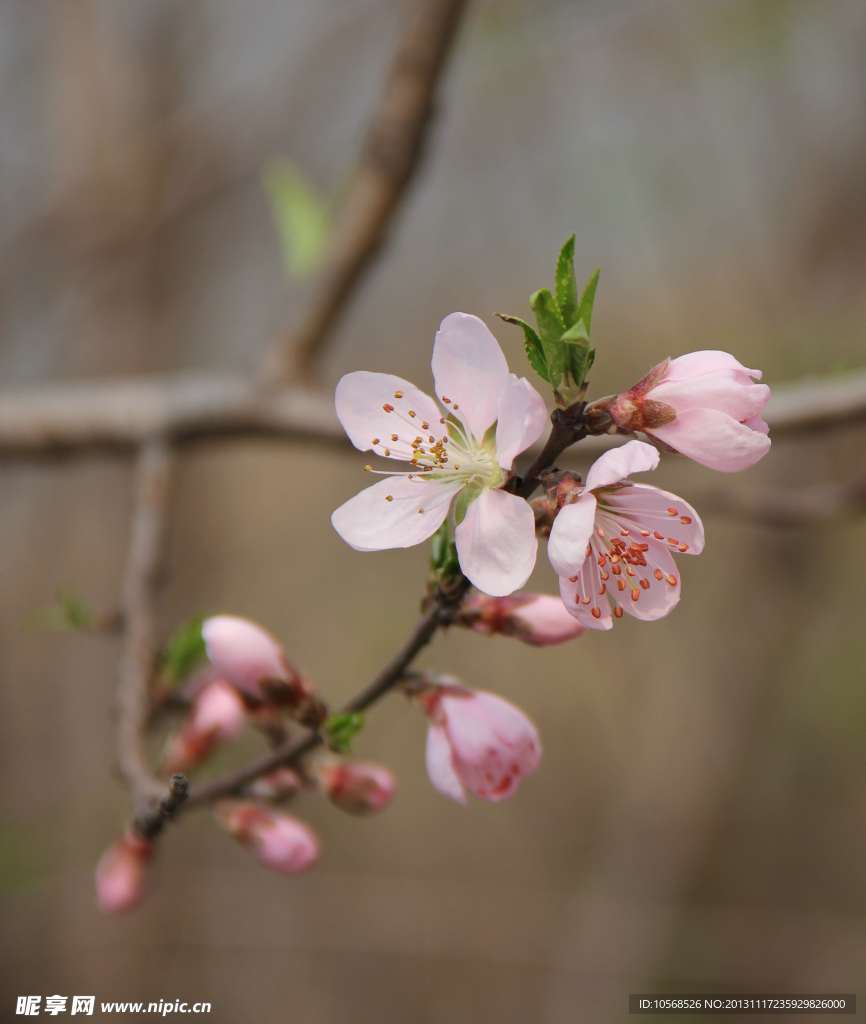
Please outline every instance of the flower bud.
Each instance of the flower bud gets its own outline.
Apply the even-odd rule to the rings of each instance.
[[[155,848],[153,841],[146,839],[131,831],[127,831],[104,853],[97,866],[95,874],[97,905],[106,914],[121,914],[136,908],[147,892],[147,866],[153,855]]]
[[[297,773],[288,767],[281,767],[255,780],[246,787],[246,792],[251,796],[262,800],[279,801],[293,795],[302,788],[302,782]]]
[[[289,815],[248,801],[238,799],[218,801],[214,809],[217,821],[266,866],[281,873],[297,873],[309,868],[319,857],[319,844],[315,833],[303,822]]]
[[[206,685],[195,698],[190,716],[180,733],[169,741],[163,761],[163,770],[169,774],[184,771],[200,763],[220,744],[233,739],[244,725],[245,707],[236,690],[223,680],[217,680]]]
[[[373,763],[339,760],[335,758],[322,758],[308,766],[308,773],[316,782],[322,793],[336,806],[349,813],[361,816],[375,813],[384,809],[393,797],[396,785],[394,777],[386,767]]]
[[[220,615],[205,620],[201,630],[209,660],[218,674],[243,694],[248,703],[254,706],[264,703],[284,708],[295,720],[312,727],[318,726],[327,716],[327,710],[315,693],[314,687],[288,662],[284,650],[271,634],[254,622],[238,616]]]
[[[486,634],[500,634],[515,637],[528,644],[539,646],[555,645],[580,636],[586,629],[568,611],[559,597],[543,594],[526,593],[498,598],[477,594],[465,601],[457,614],[456,623]]]
[[[433,785],[439,792],[464,805],[466,801],[464,787],[480,798],[496,802],[511,796],[515,793],[523,776],[535,771],[540,761],[540,742],[534,724],[518,707],[503,698],[489,692],[472,690],[453,683],[440,686],[428,685],[418,696],[430,720],[426,754],[428,773]]]

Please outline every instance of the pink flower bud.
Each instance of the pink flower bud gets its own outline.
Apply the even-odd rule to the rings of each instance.
[[[201,630],[208,657],[217,673],[243,694],[249,702],[256,704],[264,702],[285,708],[294,717],[306,725],[317,726],[327,717],[327,710],[315,694],[313,686],[288,662],[284,650],[271,634],[254,622],[238,616],[220,615],[205,620]]]
[[[555,645],[580,636],[586,628],[566,610],[561,599],[552,595],[528,593],[499,598],[493,598],[480,594],[473,595],[460,609],[457,619],[458,624],[470,627],[481,633],[490,634],[495,633],[515,637],[526,643],[537,646]]]
[[[254,803],[239,799],[218,801],[214,809],[217,821],[266,866],[281,873],[297,873],[309,868],[319,857],[319,845],[317,837],[305,823],[291,816]]]
[[[731,355],[721,351],[698,351],[659,364],[627,392],[596,403],[587,411],[591,423],[597,411],[600,423],[607,414],[614,426],[623,432],[642,431],[670,450],[681,453],[708,467],[724,472],[734,472],[748,468],[765,455],[770,447],[767,425],[760,416],[770,396],[770,388],[753,382],[761,377],[761,371],[746,368]]]
[[[293,795],[302,788],[302,783],[298,774],[288,767],[281,767],[253,781],[246,789],[249,795],[258,799],[279,801]]]
[[[472,690],[453,684],[429,686],[419,696],[430,719],[426,754],[428,773],[433,785],[439,792],[464,805],[466,801],[464,786],[478,797],[495,802],[513,796],[522,777],[536,770],[540,761],[540,742],[535,726],[524,712],[508,701],[492,693]]]
[[[373,763],[337,760],[323,758],[309,766],[309,774],[315,779],[324,795],[339,808],[349,813],[362,816],[383,810],[390,802],[394,795],[396,784],[394,777],[387,768]]]
[[[234,738],[243,726],[245,715],[245,707],[236,690],[223,680],[217,680],[205,686],[195,698],[190,716],[180,733],[169,742],[163,761],[163,770],[168,774],[181,772],[200,763],[211,753],[216,746]]]
[[[147,888],[147,866],[153,855],[156,844],[128,830],[105,852],[99,862],[95,873],[97,904],[105,914],[122,914],[135,908],[144,898]]]

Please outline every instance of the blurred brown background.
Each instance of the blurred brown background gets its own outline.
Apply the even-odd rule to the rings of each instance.
[[[298,879],[270,874],[198,812],[165,836],[152,898],[128,918],[104,919],[93,906],[92,866],[123,822],[127,801],[111,776],[117,641],[103,637],[27,632],[24,621],[68,585],[99,608],[116,602],[128,527],[130,463],[122,458],[90,457],[2,463],[0,558],[2,1020],[21,994],[94,994],[100,1000],[210,1000],[213,1021],[308,1024],[562,1024],[626,1020],[628,991],[855,992],[866,978],[866,632],[863,627],[866,538],[862,521],[782,531],[707,515],[706,554],[682,561],[683,603],[659,624],[623,620],[610,632],[544,651],[454,632],[433,644],[421,661],[513,698],[537,719],[546,749],[542,766],[510,803],[459,808],[434,793],[423,769],[424,720],[397,695],[373,712],[355,750],[396,768],[399,798],[381,818],[358,822],[308,798],[300,806],[325,843],[320,867]],[[452,57],[428,158],[384,254],[342,323],[321,371],[326,388],[354,368],[390,371],[428,387],[431,340],[441,317],[458,308],[485,317],[521,374],[521,338],[491,313],[527,314],[529,292],[549,282],[558,245],[576,229],[578,278],[603,266],[594,322],[596,396],[624,388],[664,356],[722,346],[775,383],[863,366],[866,302],[866,5],[857,0],[488,0],[473,5]],[[261,175],[269,157],[289,156],[324,196],[337,194],[348,178],[406,3],[389,0],[1,0],[0,14],[0,374],[3,385],[192,368],[249,368],[309,288],[309,278],[287,278]],[[334,702],[347,697],[382,664],[412,627],[427,550],[355,554],[330,529],[329,512],[364,484],[363,457],[279,442],[240,441],[202,445],[183,457],[163,621],[166,632],[197,610],[245,613],[270,627]],[[670,457],[651,481],[693,500],[708,487],[794,487],[849,480],[866,469],[862,427],[777,443],[764,463],[732,479]],[[533,585],[551,590],[555,580],[542,556]],[[251,735],[222,767],[258,747]]]

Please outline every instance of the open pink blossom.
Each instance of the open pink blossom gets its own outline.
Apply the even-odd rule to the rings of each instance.
[[[537,549],[532,511],[525,501],[501,489],[517,456],[539,438],[548,417],[542,399],[526,379],[511,374],[497,341],[479,318],[455,312],[443,320],[435,339],[432,363],[436,391],[445,409],[406,380],[392,375],[360,371],[343,376],[336,389],[336,411],[350,439],[358,449],[410,463],[411,472],[385,474],[388,478],[361,492],[332,513],[332,522],[339,535],[356,550],[369,551],[412,546],[429,539],[442,524],[455,497],[457,524],[455,538],[461,568],[474,585],[488,594],[499,596],[512,593],[526,582],[534,565]]]
[[[234,738],[242,728],[245,717],[245,708],[243,702],[234,688],[222,680],[215,680],[204,687],[195,698],[190,716],[182,729],[168,744],[162,766],[164,772],[168,774],[184,771],[198,764],[210,755],[215,747]]]
[[[457,623],[485,634],[500,634],[515,637],[530,645],[539,646],[555,645],[580,636],[586,628],[566,610],[560,598],[546,594],[523,593],[502,597],[491,597],[481,594],[475,594],[463,603],[457,615]]]
[[[382,811],[391,801],[397,786],[393,775],[386,767],[374,763],[327,758],[322,758],[308,766],[308,771],[326,797],[336,806],[349,813],[362,816]]]
[[[214,811],[218,822],[267,867],[282,873],[297,873],[310,867],[319,857],[319,844],[316,835],[305,823],[290,815],[244,800],[220,800],[215,806]]]
[[[697,554],[704,548],[703,524],[692,507],[677,496],[650,486],[632,483],[625,478],[631,473],[655,469],[660,458],[656,448],[639,441],[631,441],[622,447],[605,453],[591,466],[584,486],[575,486],[556,513],[548,544],[549,559],[560,578],[561,595],[566,609],[584,625],[596,629],[611,629],[611,610],[618,619],[624,611],[642,620],[655,620],[668,614],[680,599],[680,577],[670,552]]]
[[[746,368],[727,352],[709,350],[695,352],[661,363],[626,393],[616,396],[608,406],[614,425],[623,430],[644,432],[670,448],[710,468],[725,472],[743,471],[762,458],[770,449],[769,428],[760,416],[770,396],[770,387],[753,382],[761,378],[761,371]]]
[[[451,683],[440,686],[431,686],[422,692],[420,699],[430,720],[426,752],[427,769],[432,784],[439,792],[461,804],[466,805],[465,788],[480,798],[495,802],[508,798],[515,793],[523,776],[534,772],[540,763],[541,749],[537,730],[525,713],[505,699],[489,692],[473,690]]]
[[[147,893],[148,865],[153,856],[155,847],[152,841],[144,838],[131,831],[127,831],[107,850],[100,860],[95,873],[97,904],[105,914],[122,914],[137,907]]]

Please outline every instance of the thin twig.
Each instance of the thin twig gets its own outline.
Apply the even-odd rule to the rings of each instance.
[[[440,625],[445,624],[470,587],[469,581],[462,576],[449,587],[448,593],[440,591],[435,594],[405,643],[393,658],[374,678],[370,683],[340,709],[341,713],[350,713],[365,710],[397,685],[417,655],[432,639]],[[247,765],[219,779],[193,787],[183,808],[195,807],[232,794],[251,781],[281,766],[296,762],[307,753],[323,743],[321,732],[309,731],[301,736],[284,744]]]
[[[468,0],[413,0],[404,30],[400,34],[379,105],[368,127],[357,169],[336,222],[308,309],[300,323],[277,342],[264,361],[264,377],[277,382],[295,374],[308,376],[313,359],[319,354],[372,259],[385,240],[397,210],[419,166],[432,119],[438,83]]]
[[[155,650],[155,596],[160,577],[166,530],[166,512],[170,497],[173,458],[170,448],[165,439],[153,439],[142,446],[135,466],[135,490],[131,532],[121,603],[124,630],[117,696],[117,763],[118,771],[132,798],[134,820],[137,824],[150,816],[165,794],[165,784],[156,779],[148,764],[144,746],[144,733],[149,713],[149,688],[154,666]]]
[[[150,437],[161,435],[177,445],[213,438],[266,437],[317,442],[348,449],[350,445],[335,413],[332,395],[301,387],[283,387],[263,392],[248,378],[210,373],[185,373],[171,375],[50,384],[0,392],[0,456],[39,458],[80,451],[107,450],[134,452]],[[842,376],[776,386],[764,414],[774,438],[827,427],[834,428],[866,420],[866,370]],[[586,438],[580,444],[580,455],[594,456],[626,440],[606,435]]]

